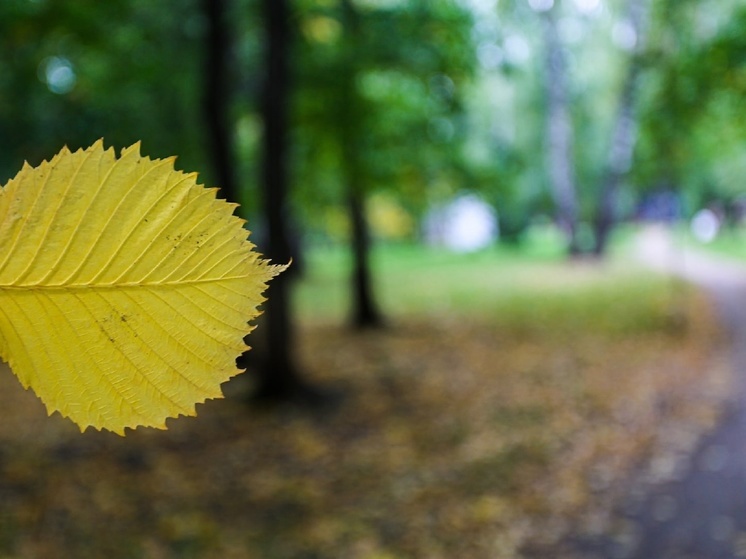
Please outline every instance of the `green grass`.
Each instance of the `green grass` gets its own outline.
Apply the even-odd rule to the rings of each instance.
[[[686,248],[704,251],[717,255],[736,260],[746,261],[746,227],[727,226],[722,229],[714,240],[707,242],[703,242],[695,238],[691,231],[688,222],[683,222],[670,227],[670,233],[677,244]]]
[[[711,243],[702,243],[693,238],[691,234],[687,231],[683,231],[679,233],[679,238],[684,239],[687,245],[701,249],[713,252],[720,255],[741,260],[746,260],[746,229],[742,228],[725,228]]]
[[[565,256],[561,242],[541,232],[520,247],[498,246],[471,254],[459,254],[419,245],[385,245],[376,247],[372,260],[376,295],[387,318],[396,319],[410,316],[431,317],[435,320],[463,317],[486,318],[492,322],[509,321],[517,329],[551,327],[565,314],[580,327],[607,322],[606,327],[613,329],[658,327],[661,315],[668,314],[684,295],[683,289],[669,280],[614,258],[607,262],[584,261],[570,262]],[[350,293],[350,259],[347,251],[342,246],[311,249],[308,258],[307,274],[298,287],[296,303],[303,322],[342,323],[348,318]]]
[[[455,306],[467,305],[464,310],[472,310],[479,307],[483,298],[502,284],[510,284],[529,271],[530,266],[564,261],[563,250],[559,240],[546,233],[537,233],[519,247],[504,246],[500,245],[474,253],[459,254],[443,249],[414,244],[397,244],[377,245],[373,250],[371,260],[376,293],[386,309],[394,308],[397,314],[421,313],[439,309],[450,310]],[[307,254],[307,273],[298,287],[297,302],[301,317],[305,320],[316,321],[345,320],[349,305],[351,257],[347,246],[311,247]]]

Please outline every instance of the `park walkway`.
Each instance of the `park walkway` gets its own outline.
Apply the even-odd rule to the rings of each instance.
[[[581,559],[719,559],[746,558],[746,266],[713,256],[678,247],[664,229],[650,229],[642,234],[639,240],[638,256],[651,268],[683,278],[702,287],[710,293],[731,339],[731,358],[735,373],[736,383],[732,406],[725,414],[719,426],[701,440],[691,458],[679,468],[678,475],[663,483],[645,484],[631,494],[620,510],[619,521],[624,527],[615,537],[601,537],[591,541],[576,542],[576,558]]]

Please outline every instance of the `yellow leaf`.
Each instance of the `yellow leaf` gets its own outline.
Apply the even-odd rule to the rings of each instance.
[[[196,175],[174,170],[173,159],[153,160],[139,155],[139,143],[122,151],[120,159],[100,141],[89,148],[72,153],[65,147],[56,157],[34,169],[27,164],[0,192],[0,357],[7,361],[25,388],[31,387],[45,404],[50,414],[57,410],[84,430],[89,426],[124,434],[124,427],[151,426],[164,429],[166,417],[195,414],[195,404],[223,396],[219,385],[238,373],[234,360],[246,347],[243,339],[253,328],[247,323],[257,316],[266,282],[285,268],[262,261],[247,238],[244,221],[232,215],[235,205],[215,198],[216,189],[207,189],[196,183]]]

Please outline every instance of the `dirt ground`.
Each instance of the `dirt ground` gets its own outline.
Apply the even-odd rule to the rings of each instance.
[[[598,331],[576,332],[584,321],[563,311],[549,321],[527,312],[523,327],[454,316],[404,321],[379,332],[355,333],[339,327],[313,326],[300,331],[301,359],[314,382],[337,389],[343,396],[337,407],[313,412],[290,405],[267,410],[246,404],[251,371],[226,385],[227,398],[198,406],[198,417],[169,420],[168,431],[139,429],[124,438],[108,433],[80,431],[58,415],[48,416],[34,395],[23,390],[7,368],[0,369],[0,554],[3,559],[107,558],[324,559],[504,559],[533,557],[532,550],[550,550],[540,557],[559,557],[565,541],[571,556],[665,557],[669,555],[606,555],[661,541],[656,534],[630,528],[638,517],[646,529],[669,526],[658,520],[689,508],[689,501],[662,491],[702,435],[712,429],[731,390],[729,373],[713,352],[724,342],[707,300],[693,293],[687,313],[697,317],[685,330],[672,323],[663,303],[642,330],[608,319]],[[736,464],[733,443],[715,439],[694,456],[703,473],[715,475]],[[708,534],[739,546],[739,523],[713,517]],[[642,467],[647,485],[631,485],[630,474]],[[746,493],[740,485],[724,485],[735,502]],[[706,497],[715,490],[697,483]],[[622,501],[630,511],[614,509]]]

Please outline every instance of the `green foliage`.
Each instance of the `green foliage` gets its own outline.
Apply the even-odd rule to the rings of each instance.
[[[464,2],[453,0],[298,0],[293,3],[293,45],[292,173],[295,203],[308,227],[328,233],[318,216],[338,212],[351,176],[366,192],[385,191],[416,218],[432,202],[442,200],[462,188],[479,191],[499,209],[506,239],[519,239],[534,214],[552,212],[546,181],[542,32],[538,16],[526,1]],[[34,164],[52,155],[62,143],[76,149],[104,135],[119,146],[139,140],[156,156],[180,153],[179,166],[198,170],[209,185],[214,182],[208,162],[201,108],[204,20],[198,0],[123,0],[71,2],[4,0],[0,10],[0,181],[9,178],[25,159]],[[740,151],[746,129],[745,8],[735,0],[725,0],[712,7],[692,0],[651,0],[652,16],[638,105],[639,140],[625,198],[631,207],[639,192],[668,184],[684,190],[695,206],[705,197],[733,196],[740,191],[740,179],[746,171]],[[623,22],[626,2],[609,1],[600,10],[585,12],[574,2],[556,2],[569,63],[570,103],[577,147],[575,158],[583,219],[593,214],[621,83],[631,56],[614,38]],[[234,96],[230,109],[245,200],[254,187],[261,130],[256,101],[263,72],[260,3],[236,0],[228,13],[235,40],[232,55]]]
[[[5,181],[27,160],[33,164],[50,157],[64,144],[74,148],[90,144],[104,135],[116,145],[129,145],[142,138],[149,152],[159,156],[181,153],[180,162],[188,168],[205,169],[201,140],[202,130],[199,109],[199,82],[201,69],[198,63],[202,25],[196,0],[153,2],[138,0],[59,2],[9,0],[0,3],[0,51],[6,54],[0,58],[0,180]]]
[[[474,49],[469,37],[472,25],[471,14],[453,1],[411,1],[391,3],[355,2],[305,2],[299,16],[296,105],[297,129],[297,177],[299,205],[311,228],[320,226],[314,216],[330,205],[338,204],[347,188],[382,189],[396,192],[405,205],[416,212],[424,206],[430,188],[444,177],[460,182],[460,145],[466,132],[463,114],[467,82],[473,74],[475,63]]]
[[[742,31],[746,21],[746,9],[737,2],[722,2],[714,11],[706,11],[699,2],[670,2],[662,0],[656,3],[657,11],[651,44],[641,112],[642,116],[641,139],[637,157],[636,180],[644,185],[655,187],[664,181],[684,190],[693,201],[694,207],[711,197],[730,197],[742,190],[741,179],[744,171],[740,149],[746,130],[746,63],[746,41]]]

